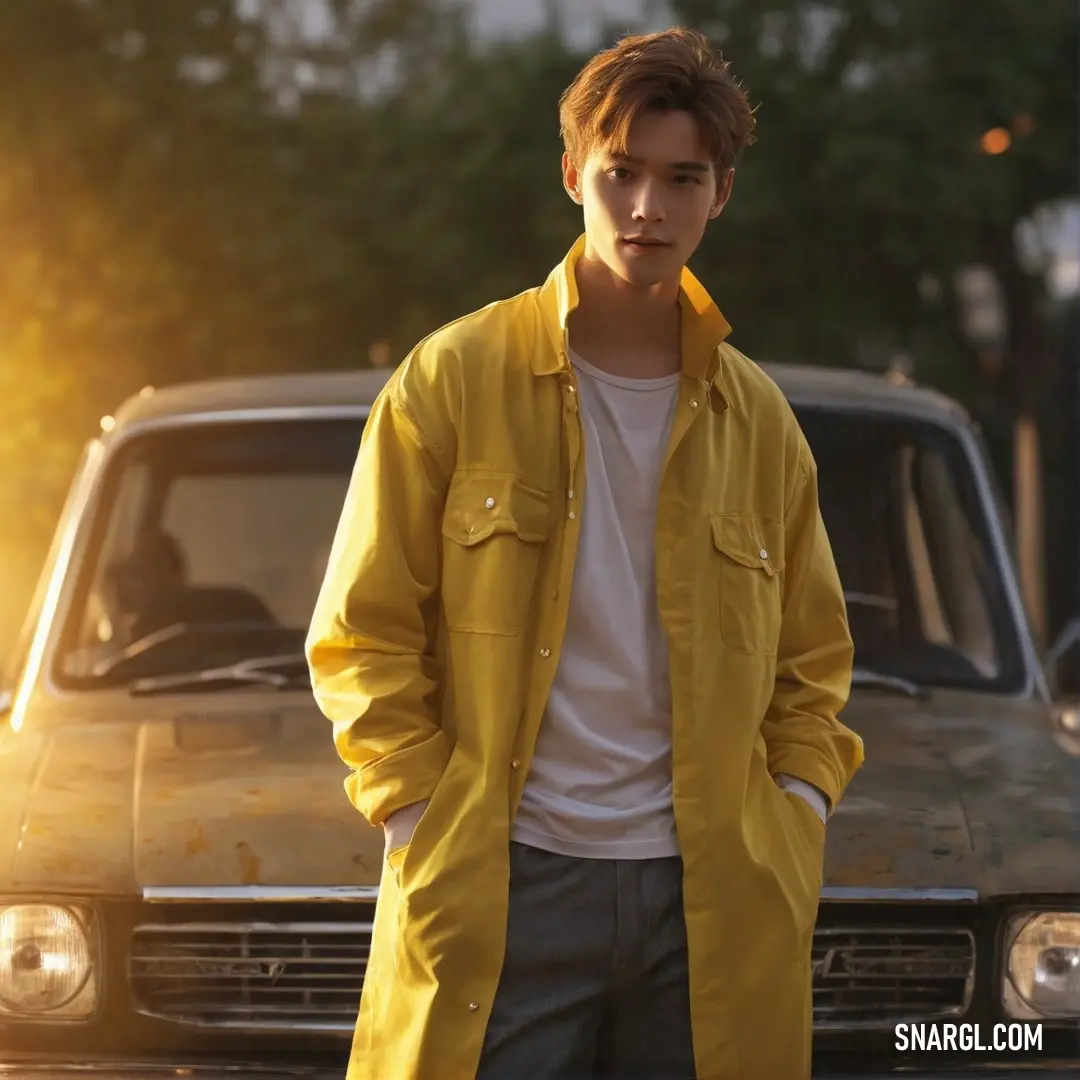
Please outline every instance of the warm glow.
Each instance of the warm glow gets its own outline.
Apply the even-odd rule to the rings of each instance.
[[[69,560],[74,543],[74,530],[69,527],[64,534],[57,554],[53,575],[49,582],[22,676],[9,713],[8,721],[11,731],[17,734],[23,729],[27,709],[42,668],[48,636],[64,584],[63,570]],[[78,521],[89,498],[88,486],[83,484],[70,508],[71,521]],[[89,450],[85,464],[86,470],[94,470],[102,452],[102,443],[95,441]]]
[[[369,348],[369,359],[373,367],[380,368],[390,367],[392,360],[391,347],[387,341],[381,340],[372,344]]]
[[[62,973],[67,973],[73,970],[71,959],[67,954],[52,952],[45,952],[41,954],[40,963],[41,970],[46,971]]]
[[[1035,125],[1034,117],[1029,113],[1020,113],[1014,118],[1013,127],[1013,132],[1018,136],[1024,136],[1029,135],[1034,131]]]
[[[997,127],[987,131],[981,139],[981,147],[986,154],[996,155],[1003,153],[1009,149],[1012,139],[1010,133],[1004,128]]]

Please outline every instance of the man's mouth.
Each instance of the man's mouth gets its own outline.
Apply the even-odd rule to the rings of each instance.
[[[668,242],[649,237],[627,237],[622,239],[625,244],[636,250],[657,250],[670,246]]]

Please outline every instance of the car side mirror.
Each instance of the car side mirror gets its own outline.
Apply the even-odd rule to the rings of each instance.
[[[1055,700],[1080,700],[1080,618],[1074,618],[1065,627],[1045,656],[1045,669],[1051,693]]]

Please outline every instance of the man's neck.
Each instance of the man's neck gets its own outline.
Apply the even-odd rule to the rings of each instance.
[[[633,378],[660,377],[678,372],[680,368],[680,284],[679,280],[646,287],[632,285],[616,277],[605,264],[585,254],[575,269],[580,304],[570,317],[569,328],[571,347],[590,364],[610,374]]]

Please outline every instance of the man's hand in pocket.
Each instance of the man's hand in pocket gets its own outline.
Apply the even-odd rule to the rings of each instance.
[[[407,846],[410,842],[416,827],[422,815],[428,804],[429,800],[423,800],[401,808],[390,815],[383,823],[385,851],[389,851]]]

